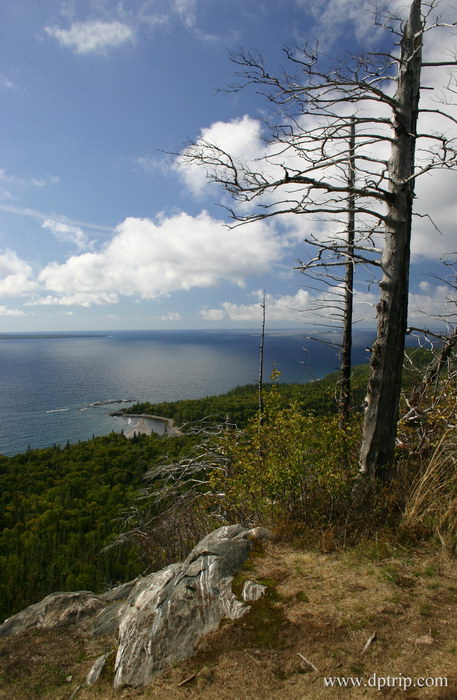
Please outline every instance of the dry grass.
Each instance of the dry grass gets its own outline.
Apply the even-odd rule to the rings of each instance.
[[[34,700],[38,698],[68,700],[77,687],[82,686],[74,697],[80,700],[112,700],[120,698],[166,700],[199,698],[206,700],[304,699],[385,697],[426,698],[453,700],[457,699],[457,646],[455,623],[457,596],[457,564],[438,551],[427,548],[409,550],[380,539],[343,552],[324,553],[299,550],[280,544],[269,544],[264,552],[255,554],[234,583],[234,590],[238,590],[244,579],[256,580],[269,586],[266,598],[253,605],[250,613],[240,621],[226,623],[216,632],[202,642],[196,656],[166,673],[148,688],[115,692],[111,688],[112,668],[108,668],[103,679],[93,688],[84,688],[84,679],[95,658],[112,645],[112,640],[84,641],[68,632],[64,634],[34,632],[19,638],[0,642],[0,668],[4,675],[0,683],[0,697],[10,700]],[[324,677],[363,677],[366,682],[375,672],[378,676],[448,677],[448,687],[403,690],[387,688],[380,692],[371,688],[350,689],[324,688]],[[377,637],[363,654],[363,648],[374,632]]]
[[[448,550],[457,554],[457,436],[455,428],[444,433],[426,466],[414,484],[406,503],[403,524],[417,531],[424,530],[434,534]]]

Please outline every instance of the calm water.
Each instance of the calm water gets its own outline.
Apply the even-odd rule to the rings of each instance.
[[[238,385],[255,382],[258,377],[259,332],[233,331],[140,331],[136,332],[115,332],[104,334],[9,334],[0,336],[0,454],[10,455],[27,449],[83,440],[126,427],[118,419],[108,416],[111,411],[121,408],[121,404],[91,406],[94,402],[124,399],[159,401],[201,397],[223,392]],[[321,377],[338,367],[337,352],[323,344],[307,341],[303,331],[267,333],[265,345],[265,378],[275,366],[282,372],[281,380],[304,382]],[[365,334],[358,337],[354,351],[354,363],[367,362],[366,346],[370,338]]]

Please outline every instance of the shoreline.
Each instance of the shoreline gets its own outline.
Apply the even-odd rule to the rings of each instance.
[[[128,439],[132,439],[136,433],[149,436],[153,433],[163,436],[177,437],[183,434],[174,423],[173,419],[149,414],[126,414],[121,411],[116,411],[109,414],[110,416],[127,420],[127,424],[134,422],[123,435]]]

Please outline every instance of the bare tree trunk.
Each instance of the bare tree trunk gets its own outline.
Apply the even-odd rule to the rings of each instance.
[[[264,349],[265,327],[265,289],[263,292],[263,302],[261,303],[262,313],[262,320],[261,335],[259,351],[259,369],[258,392],[258,402],[260,417],[261,421],[264,407],[263,402],[263,378],[264,356]]]
[[[403,30],[393,122],[394,133],[389,164],[390,192],[387,203],[388,209],[385,230],[385,246],[381,263],[383,275],[380,285],[381,289],[380,301],[377,307],[378,335],[373,345],[370,373],[367,392],[363,437],[360,458],[360,472],[372,477],[387,477],[393,459],[400,398],[402,369],[407,321],[411,228],[414,191],[414,165],[421,69],[422,25],[420,0],[413,0],[408,21]]]
[[[350,408],[351,380],[352,360],[351,362],[352,346],[353,296],[354,262],[355,216],[355,196],[353,190],[355,183],[355,118],[351,120],[349,143],[349,160],[348,183],[349,192],[348,203],[347,259],[344,286],[343,336],[342,345],[341,363],[340,367],[341,373],[341,385],[339,401],[339,421],[340,427],[344,427],[347,422]]]

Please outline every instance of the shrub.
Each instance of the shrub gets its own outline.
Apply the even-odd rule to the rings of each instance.
[[[286,408],[281,407],[278,394],[274,389],[266,398],[264,413],[254,417],[243,432],[233,431],[223,435],[223,451],[227,459],[225,471],[219,469],[210,476],[213,491],[223,495],[222,505],[229,521],[276,523],[282,520],[295,519],[305,520],[308,524],[332,520],[348,499],[356,471],[354,430],[350,426],[345,431],[339,428],[336,416],[317,417],[311,413],[302,414],[296,401]]]

